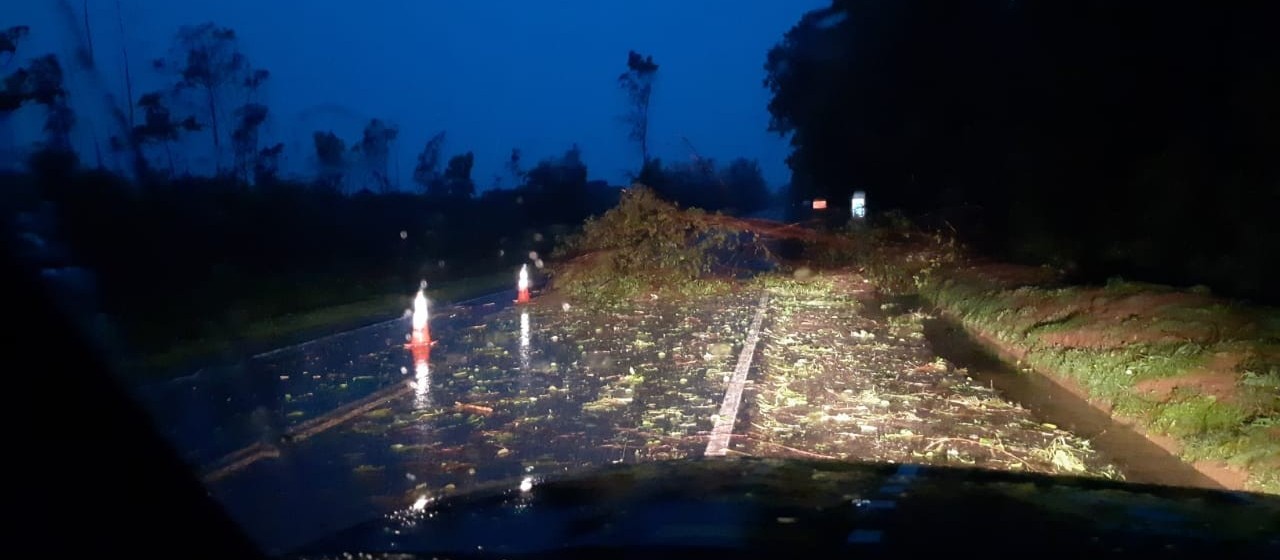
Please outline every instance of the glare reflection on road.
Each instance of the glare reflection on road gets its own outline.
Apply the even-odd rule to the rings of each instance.
[[[528,371],[530,363],[530,319],[528,311],[522,311],[520,318],[520,349],[519,351],[520,363],[521,372]]]
[[[429,408],[431,404],[431,366],[424,358],[424,361],[413,363],[413,408],[421,410],[425,408]]]
[[[724,388],[723,377],[732,367],[730,353],[707,354],[710,346],[730,346],[750,320],[755,302],[749,294],[733,294],[703,306],[689,307],[666,302],[602,309],[554,304],[554,308],[516,307],[508,291],[499,303],[438,308],[432,321],[402,320],[328,341],[259,365],[267,373],[306,371],[313,375],[294,376],[280,414],[304,423],[328,417],[328,410],[410,382],[403,396],[372,402],[354,416],[332,424],[300,445],[284,445],[280,451],[285,460],[254,462],[211,487],[218,498],[267,547],[287,547],[318,537],[320,532],[398,508],[426,508],[430,500],[500,480],[509,480],[515,496],[532,497],[542,476],[620,461],[675,459],[699,455]],[[433,331],[424,345],[416,334],[417,326]]]
[[[429,360],[429,346],[413,345],[413,350],[415,378],[414,383],[414,408],[419,410],[431,407],[430,390],[431,382]]]

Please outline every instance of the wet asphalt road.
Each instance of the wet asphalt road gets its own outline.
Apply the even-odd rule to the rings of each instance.
[[[252,358],[239,366],[208,371],[145,391],[140,396],[161,428],[192,466],[203,473],[212,495],[265,549],[281,552],[414,502],[497,481],[516,481],[606,464],[699,456],[704,449],[757,301],[752,294],[735,294],[701,310],[658,304],[603,313],[540,305],[513,307],[510,293],[433,311],[431,330],[435,344],[427,357],[406,348],[409,318],[393,320]]]

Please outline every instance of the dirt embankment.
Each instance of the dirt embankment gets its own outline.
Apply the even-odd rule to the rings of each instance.
[[[1216,298],[1201,291],[1181,290],[1165,286],[1118,281],[1102,286],[1069,286],[1051,269],[975,261],[948,247],[922,242],[883,247],[864,252],[867,264],[887,284],[910,287],[995,350],[1045,374],[1079,394],[1120,421],[1130,425],[1228,488],[1280,493],[1280,310],[1252,307]]]

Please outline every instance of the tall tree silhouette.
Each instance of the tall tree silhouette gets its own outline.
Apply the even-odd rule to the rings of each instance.
[[[313,135],[313,139],[318,167],[317,183],[322,187],[341,192],[346,169],[346,151],[345,142],[331,131],[316,131]]]
[[[427,194],[438,194],[441,189],[441,178],[442,150],[446,140],[446,133],[442,131],[433,136],[425,145],[417,158],[417,162],[413,174],[413,179]]]
[[[163,146],[171,176],[176,173],[171,144],[178,139],[180,132],[198,131],[200,126],[194,117],[188,117],[181,122],[174,120],[165,99],[164,93],[158,91],[143,95],[136,105],[143,110],[144,118],[143,124],[134,127],[132,134],[134,142],[140,145],[157,143]]]
[[[619,84],[627,96],[628,107],[622,118],[624,123],[628,126],[628,138],[638,144],[642,158],[642,167],[649,162],[649,146],[648,142],[650,103],[654,84],[657,76],[658,66],[650,56],[644,56],[634,51],[629,51],[627,63],[627,71],[621,74],[618,79]]]
[[[369,179],[378,190],[384,192],[391,190],[391,185],[389,167],[389,158],[391,151],[391,145],[398,136],[398,128],[377,118],[370,120],[365,126],[361,140],[352,149],[361,156],[365,172]]]
[[[443,174],[443,194],[453,198],[471,198],[475,192],[475,185],[471,175],[474,165],[474,155],[470,152],[451,157]]]
[[[167,58],[156,60],[154,64],[157,69],[174,73],[180,78],[175,89],[179,92],[191,91],[205,108],[214,148],[215,171],[222,172],[221,129],[222,105],[228,101],[227,96],[237,89],[246,87],[254,74],[245,55],[240,52],[235,32],[231,29],[218,26],[210,22],[198,25],[181,27],[173,39]]]
[[[518,148],[513,148],[505,165],[505,168],[512,178],[514,187],[523,184],[525,173],[522,164],[522,151]]]

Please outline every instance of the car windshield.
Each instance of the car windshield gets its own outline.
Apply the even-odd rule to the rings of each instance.
[[[1271,215],[1280,203],[1280,45],[1264,8],[1153,2],[998,1],[556,2],[205,2],[49,0],[0,6],[0,169],[5,246],[51,293],[218,504],[264,551],[284,553],[385,513],[415,509],[493,482],[521,487],[607,465],[706,458],[765,457],[957,467],[1280,494],[1280,313],[1275,309],[1280,233]]]

